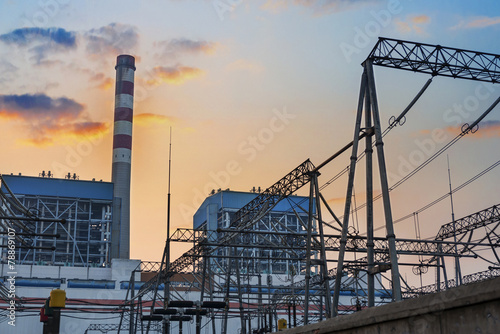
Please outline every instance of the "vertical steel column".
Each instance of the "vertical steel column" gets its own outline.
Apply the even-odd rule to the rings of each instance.
[[[387,238],[388,240],[391,265],[391,275],[393,296],[392,297],[393,301],[398,301],[402,299],[401,290],[401,286],[398,263],[395,241],[395,237],[391,207],[387,174],[383,145],[381,125],[380,120],[373,67],[372,60],[367,59],[364,64],[367,75],[367,84],[370,97],[376,141],[377,156],[379,165],[380,178],[386,225]]]
[[[436,257],[436,291],[439,292],[441,291],[440,282],[441,275],[440,270],[440,256]]]
[[[293,271],[292,272],[291,281],[292,295],[293,309],[294,323],[294,327],[296,327],[296,308],[295,303],[296,305],[295,287],[294,277],[296,273],[295,267],[293,265],[292,267]],[[289,328],[291,328],[291,323],[290,321]],[[299,265],[300,267],[300,264]]]
[[[306,269],[305,282],[304,319],[304,325],[307,325],[309,322],[309,302],[311,270],[311,250],[312,236],[313,214],[314,206],[313,204],[314,186],[312,181],[310,185],[309,206],[308,223],[307,228],[306,251]]]
[[[291,315],[291,304],[289,300],[287,307],[288,309],[288,327],[289,329],[292,322]]]
[[[264,307],[263,315],[264,323],[264,327],[266,332],[268,331],[267,320],[267,315]]]
[[[211,267],[209,265],[207,268],[208,272],[208,276],[207,276],[209,280],[208,286],[210,294],[210,301],[213,301],[213,294],[214,286],[213,288],[214,280],[214,276],[211,271]],[[212,334],[216,334],[215,317],[215,313],[213,309],[212,310],[211,314],[212,330]],[[209,259],[209,263],[211,262]]]
[[[366,71],[364,71],[362,77],[358,102],[358,106],[352,148],[352,153],[350,159],[350,165],[345,207],[342,228],[338,261],[334,288],[333,301],[332,316],[337,316],[338,314],[339,297],[341,285],[344,259],[347,240],[349,217],[352,194],[356,166],[358,145],[359,141],[359,136],[361,125],[361,121],[363,109],[363,105],[366,88],[366,84],[367,80]]]
[[[131,299],[130,308],[129,331],[130,333],[133,327],[134,329],[134,307],[135,287],[135,271],[136,270],[132,271],[130,283],[131,283],[131,288],[130,286],[131,292],[131,296],[130,301]]]
[[[270,304],[269,306],[269,326],[270,332],[273,332],[273,321],[272,316],[273,318],[273,314],[272,309]]]
[[[228,263],[227,267],[226,280],[225,285],[226,283],[226,306],[224,315],[223,320],[222,330],[222,334],[227,334],[228,322],[228,315],[229,309],[230,303],[229,305],[230,295],[230,276],[231,272],[232,260],[230,254],[229,249],[225,249],[228,251],[228,255],[229,255],[227,259]]]
[[[325,306],[326,318],[330,318],[332,314],[331,306],[330,291],[330,286],[328,273],[326,253],[325,245],[323,224],[321,212],[321,200],[319,194],[318,178],[319,172],[314,172],[311,181],[311,185],[314,186],[315,193],[316,211],[319,231],[320,235],[321,269],[321,273],[325,291]],[[320,311],[322,314],[322,307]]]
[[[240,314],[241,330],[240,334],[246,334],[246,325],[244,317],[244,312],[242,296],[241,283],[240,273],[239,262],[237,257],[238,255],[237,249],[238,248],[234,247],[233,252],[235,260],[235,270],[237,283],[238,295],[239,308]]]
[[[139,296],[138,301],[137,315],[137,319],[140,319],[139,315],[143,313],[142,300],[142,296]],[[141,326],[140,324],[141,334],[145,333],[144,332],[143,329],[142,318],[141,320]],[[137,332],[137,323],[139,322],[136,322],[136,328],[134,330],[134,334],[138,333]]]
[[[248,332],[249,334],[252,333],[252,329],[251,320],[250,312],[249,310],[248,317]]]
[[[167,272],[167,276],[164,285],[164,299],[163,308],[166,309],[170,300],[170,279],[168,276],[168,270]],[[163,334],[169,334],[170,332],[170,321],[164,318]]]
[[[263,312],[262,293],[262,277],[259,269],[258,280],[258,310],[259,308],[258,316],[259,314],[258,323],[258,328],[260,329],[264,326],[262,318]],[[265,315],[264,317],[264,322],[265,320]]]
[[[366,214],[367,226],[367,268],[368,270],[367,275],[368,307],[372,307],[375,305],[374,288],[374,273],[372,273],[374,266],[374,243],[373,239],[374,235],[373,214],[373,159],[372,136],[366,136],[365,139],[366,173],[366,196],[367,210]],[[365,94],[365,128],[367,129],[372,127],[371,104],[369,94]]]
[[[321,295],[319,295],[319,321],[322,322],[323,320],[323,299]]]
[[[444,256],[441,256],[441,260],[443,273],[443,277],[445,284],[445,289],[448,289],[449,287],[447,274],[445,260],[444,261]],[[439,251],[442,252],[441,244],[439,244],[438,247]]]
[[[204,297],[204,293],[206,281],[206,274],[208,257],[204,255],[203,259],[202,280],[201,286],[200,301],[200,305],[197,305],[199,309],[203,303]],[[196,334],[201,334],[201,317],[200,312],[196,312]]]
[[[270,255],[271,253],[270,251],[268,254],[268,269],[267,282],[268,290],[267,288],[268,295],[267,299],[268,301],[269,321],[269,326],[271,333],[272,331],[273,326],[272,319],[272,314],[271,305],[269,302],[271,299],[271,295],[272,278],[271,274],[272,272]]]
[[[156,281],[154,289],[153,297],[151,305],[150,314],[154,314],[154,308],[156,304],[156,297],[157,299],[159,285],[161,284],[162,278],[162,274],[165,273],[165,279],[166,279],[165,283],[164,299],[163,308],[166,308],[168,302],[165,298],[166,298],[168,292],[166,291],[168,287],[167,288],[168,272],[168,266],[166,263],[168,257],[167,252],[168,254],[168,248],[166,244],[162,257],[162,260],[160,266],[159,271],[156,277]],[[163,324],[163,331],[162,329],[163,334],[168,334],[167,329],[168,323],[167,321],[167,325]],[[146,334],[150,333],[149,332],[150,326],[151,321],[149,319],[146,329]],[[168,240],[165,242],[168,243]]]

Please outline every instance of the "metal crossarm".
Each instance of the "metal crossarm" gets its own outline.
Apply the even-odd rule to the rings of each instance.
[[[416,288],[407,289],[404,293],[405,298],[414,298],[422,295],[434,293],[445,290],[448,288],[455,287],[457,282],[453,279],[446,282],[440,282],[439,286],[436,284],[432,284]],[[471,274],[463,276],[463,284],[469,284],[478,282],[498,277],[500,276],[500,269],[494,269]]]
[[[453,237],[454,235],[458,237],[459,236],[466,233],[474,230],[478,228],[483,227],[496,222],[500,221],[500,204],[486,209],[467,216],[444,225],[442,225],[435,238],[435,240],[444,240]]]
[[[367,58],[373,61],[373,65],[395,68],[416,72],[431,74],[433,76],[442,76],[465,79],[495,83],[500,82],[500,55],[447,47],[436,45],[385,38],[381,37]]]
[[[234,241],[230,241],[210,242],[205,240],[202,244],[206,247],[217,247],[260,248],[271,249],[284,252],[290,249],[295,249],[305,244],[307,236],[303,233],[278,232],[260,231],[245,231],[245,238]],[[474,247],[483,246],[490,246],[490,243],[484,242],[456,242],[441,240],[395,239],[398,254],[437,256],[455,255],[459,254],[465,257],[469,255],[465,254]],[[367,248],[367,238],[362,236],[351,236],[347,238],[346,251],[351,252],[364,252]],[[340,247],[340,235],[325,235],[324,245],[328,251],[338,251]],[[198,230],[188,229],[178,229],[180,238],[175,241],[192,242],[200,242],[195,233]],[[374,249],[375,253],[388,253],[388,248],[387,239],[377,236],[374,240]],[[285,237],[280,244],[276,245],[269,240],[262,240],[258,243],[251,237],[258,235],[269,235],[273,237]],[[314,235],[312,241],[312,249],[316,250],[320,249],[319,235]],[[183,254],[185,256],[196,257],[202,255],[198,252],[197,247],[194,247],[191,252]],[[173,262],[180,268],[184,268],[183,261]],[[459,245],[459,251],[455,250],[455,245]],[[464,219],[473,216],[473,215],[463,218]]]
[[[208,237],[215,235],[216,231],[208,231],[196,229],[178,228],[172,234],[170,238],[170,242],[193,242],[198,243],[204,241]]]
[[[311,178],[309,172],[315,168],[311,161],[308,159],[301,164],[251,201],[236,212],[230,226],[240,229],[245,228],[248,224],[257,220],[259,216],[263,215],[275,206],[280,201],[293,193],[309,182]]]

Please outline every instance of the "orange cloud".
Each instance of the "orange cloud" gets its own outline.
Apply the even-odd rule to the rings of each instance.
[[[331,205],[338,204],[343,204],[345,201],[345,197],[335,197],[337,198],[333,198],[327,199],[327,203]]]
[[[27,134],[27,138],[21,138],[20,143],[33,146],[44,147],[52,145],[65,143],[69,140],[78,140],[95,138],[101,136],[109,131],[109,127],[106,123],[94,122],[84,119],[82,113],[84,109],[83,105],[69,98],[52,98],[43,94],[30,95],[29,93],[22,95],[0,95],[0,118],[7,121],[16,121],[24,131],[22,132]]]
[[[21,118],[21,116],[17,113],[10,112],[10,110],[2,109],[0,111],[0,119],[4,120],[5,121],[9,121],[20,120]]]
[[[428,16],[424,15],[418,15],[420,16],[415,16],[411,18],[411,22],[415,24],[426,24],[430,22],[430,18]]]
[[[376,3],[380,0],[362,0],[358,1],[336,0],[268,0],[262,5],[262,9],[274,12],[278,12],[286,9],[293,6],[297,6],[301,7],[306,8],[312,11],[314,15],[319,16],[350,9],[357,6],[367,3]]]
[[[164,56],[173,57],[177,57],[185,53],[195,54],[200,53],[211,55],[215,53],[219,45],[218,43],[206,41],[197,41],[184,38],[180,38],[178,39],[174,39],[167,41],[163,41],[158,43],[159,46],[164,48],[163,53]]]
[[[114,83],[113,79],[109,78],[107,78],[103,80],[97,87],[102,90],[108,90],[112,88]]]
[[[415,16],[407,17],[405,21],[398,19],[394,21],[398,30],[404,34],[415,33],[419,35],[424,35],[425,31],[424,26],[430,23],[431,20],[429,16],[423,15],[417,15]]]
[[[170,124],[174,122],[173,118],[168,116],[150,113],[141,113],[143,114],[138,114],[134,116],[134,124],[141,126],[148,126],[153,125],[170,123]]]
[[[154,68],[153,71],[155,78],[147,81],[148,85],[158,85],[162,83],[166,83],[176,85],[181,85],[186,81],[192,79],[200,77],[206,73],[202,70],[197,68],[185,66],[177,65],[176,66],[168,67],[159,66]]]
[[[500,121],[490,120],[492,121],[484,121],[480,123],[477,129],[474,133],[470,132],[464,138],[476,139],[489,138],[500,138]],[[454,138],[462,132],[462,127],[452,126],[447,127],[443,130]],[[428,135],[431,131],[427,130],[421,130],[420,134]]]
[[[113,79],[106,77],[104,73],[103,74],[102,72],[91,75],[90,80],[92,82],[97,82],[97,86],[96,87],[102,90],[107,90],[113,87],[113,83],[114,83]]]
[[[19,142],[30,146],[44,147],[76,141],[89,140],[100,138],[109,132],[109,124],[100,122],[77,122],[68,124],[67,123],[57,124],[53,124],[52,126],[42,127],[32,132],[32,138],[23,139]]]
[[[65,125],[64,131],[60,132],[64,135],[70,136],[76,139],[81,139],[86,138],[86,139],[99,137],[109,132],[109,124],[101,122],[78,122],[70,125],[69,126]]]
[[[475,133],[470,133],[465,137],[470,137],[471,139],[490,138],[500,138],[500,121],[491,120],[489,121],[484,121],[480,123],[479,124],[478,128]],[[460,131],[454,129],[455,133],[460,133]]]
[[[500,24],[500,17],[488,17],[485,16],[481,17],[477,17],[471,18],[467,20],[462,20],[461,22],[454,26],[450,28],[451,30],[468,29],[478,29],[485,28],[491,26]]]
[[[18,143],[24,146],[32,146],[40,148],[51,146],[54,144],[54,140],[51,138],[44,137],[42,138],[36,138],[22,139],[18,140]]]
[[[356,201],[358,206],[365,202],[366,196],[366,192],[364,191],[356,191],[355,193]],[[335,197],[333,198],[327,199],[327,203],[331,205],[335,205],[340,204],[344,205],[345,203],[345,197]],[[381,194],[380,190],[373,190],[373,196],[375,197],[380,195]],[[350,208],[354,210],[354,202],[351,202],[352,207]]]
[[[444,127],[444,131],[449,134],[453,136],[455,136],[459,135],[462,131],[460,127],[453,126],[449,126],[445,128]]]
[[[261,65],[255,62],[245,59],[239,59],[231,63],[226,66],[226,69],[230,71],[247,71],[253,73],[259,73],[263,71],[264,67]]]

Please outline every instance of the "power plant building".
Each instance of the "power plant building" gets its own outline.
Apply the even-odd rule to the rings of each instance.
[[[82,181],[69,178],[61,179],[46,177],[34,177],[18,175],[2,175],[3,180],[1,189],[4,196],[12,197],[7,188],[11,191],[17,201],[35,216],[44,220],[23,222],[27,229],[17,231],[17,233],[36,233],[28,240],[33,248],[18,248],[16,252],[16,263],[23,264],[106,267],[110,264],[111,229],[113,194],[113,184],[109,182],[95,181]],[[16,206],[3,199],[0,204],[4,213],[11,213],[18,217],[23,215]],[[7,248],[0,248],[0,252],[2,259],[6,258]],[[65,219],[67,223],[61,224],[50,219]],[[57,237],[46,235],[59,235]]]
[[[211,195],[206,198],[193,217],[193,229],[203,231],[212,231],[212,236],[219,229],[224,229],[229,227],[236,212],[259,195],[259,192],[241,192],[228,190],[213,191]],[[253,229],[260,232],[307,233],[306,228],[308,221],[308,213],[299,208],[309,208],[309,198],[300,196],[289,196],[286,200],[282,200],[268,213],[260,219]],[[282,250],[277,250],[258,248],[244,249],[242,256],[259,259],[240,264],[246,268],[241,268],[242,272],[273,274],[289,274],[290,269],[298,274],[305,269],[305,252],[296,252],[296,256],[287,255],[280,260],[276,260],[274,252],[283,254]],[[215,251],[218,256],[229,255],[230,248],[222,247]],[[279,236],[270,234],[265,237],[279,245],[280,243]],[[227,259],[220,258],[213,260],[221,262],[227,261]],[[316,233],[316,225],[314,220],[313,233]],[[217,241],[218,237],[212,237],[212,241]],[[273,260],[265,259],[267,256]]]

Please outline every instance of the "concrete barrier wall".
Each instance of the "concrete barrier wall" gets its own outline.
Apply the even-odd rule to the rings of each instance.
[[[366,334],[381,333],[415,334],[434,333],[441,334],[500,333],[500,277],[491,280],[458,287],[434,294],[368,309],[353,314],[330,319],[319,323],[278,332],[284,334],[293,334],[297,333],[306,334]]]

